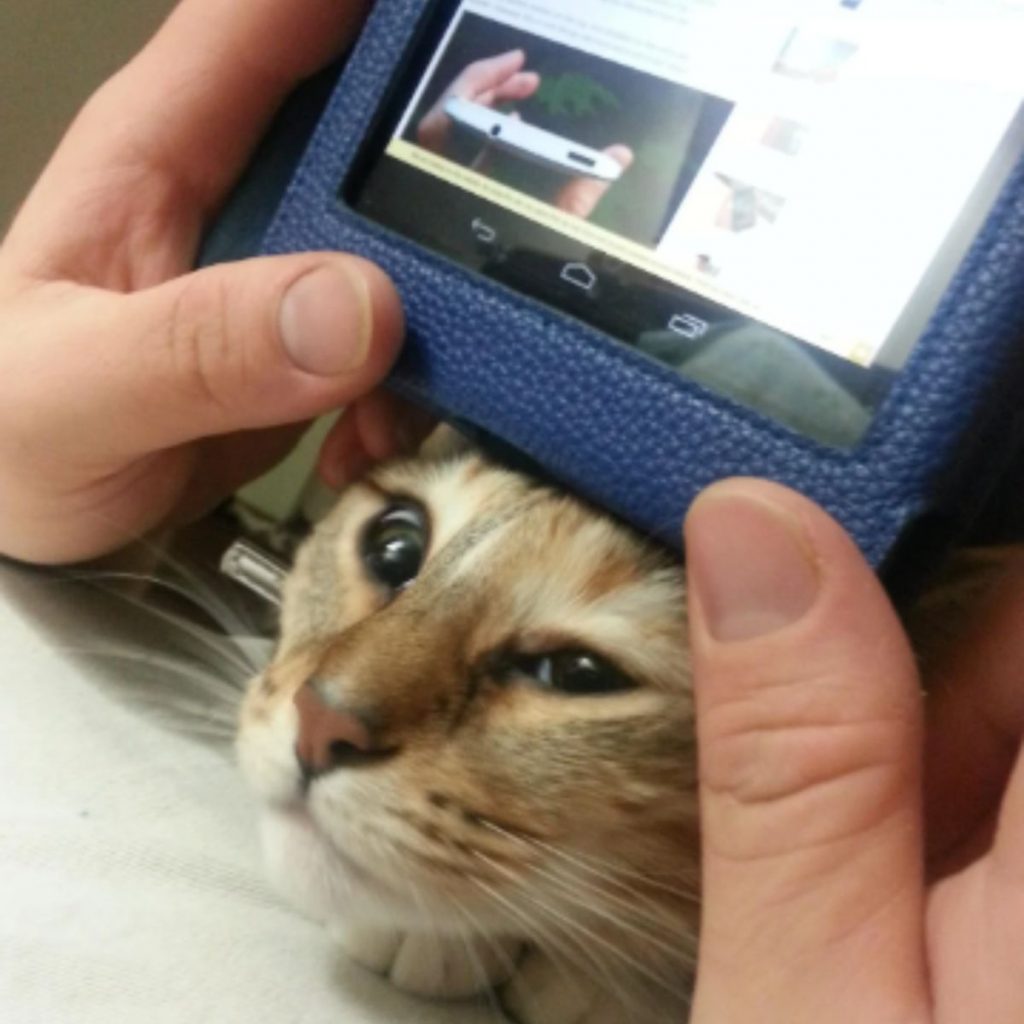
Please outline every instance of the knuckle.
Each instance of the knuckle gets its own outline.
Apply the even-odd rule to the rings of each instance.
[[[187,402],[227,414],[235,403],[234,396],[244,377],[244,362],[240,350],[229,343],[232,335],[229,297],[225,283],[214,278],[186,280],[171,307],[165,332],[175,385],[183,392]]]
[[[809,796],[842,780],[858,779],[867,785],[884,776],[905,747],[907,726],[900,716],[888,717],[857,706],[851,699],[851,683],[799,679],[771,686],[758,681],[739,687],[736,695],[709,708],[701,724],[701,768],[704,785],[710,792],[727,796],[740,805],[761,805]]]

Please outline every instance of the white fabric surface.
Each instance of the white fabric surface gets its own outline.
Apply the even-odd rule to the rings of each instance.
[[[120,1024],[124,1022],[203,1022],[261,1024],[494,1024],[498,1015],[487,1006],[425,1003],[406,999],[335,952],[323,930],[283,905],[264,882],[257,846],[255,809],[232,763],[230,747],[169,728],[130,663],[115,668],[122,680],[111,686],[111,671],[67,650],[83,644],[118,649],[117,608],[102,611],[87,591],[0,565],[0,1019],[7,1024]]]

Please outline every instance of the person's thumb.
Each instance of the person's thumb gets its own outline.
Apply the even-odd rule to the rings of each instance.
[[[913,660],[898,620],[874,574],[841,528],[813,503],[786,489],[763,481],[732,480],[711,487],[694,502],[685,526],[699,749],[704,907],[693,1024],[903,1022],[914,1019],[924,1003],[920,795],[921,699]]]
[[[22,367],[23,380],[38,382],[36,400],[49,405],[47,437],[63,451],[74,448],[74,437],[87,437],[90,457],[119,459],[179,445],[197,438],[300,422],[365,394],[384,377],[398,353],[404,328],[399,296],[384,273],[367,261],[348,255],[318,253],[263,258],[206,268],[157,286],[123,295],[85,289],[74,290],[58,306],[60,317],[48,317],[45,345],[22,348],[17,358],[38,361],[39,367]]]

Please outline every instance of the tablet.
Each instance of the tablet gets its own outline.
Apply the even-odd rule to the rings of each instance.
[[[991,0],[779,0],[530,0],[379,0],[264,242],[265,252],[326,246],[363,252],[393,274],[408,308],[411,342],[393,380],[398,389],[523,453],[571,488],[675,545],[682,516],[700,487],[727,474],[760,474],[796,486],[834,512],[877,565],[917,523],[960,520],[986,495],[1020,437],[1013,422],[1024,299],[1024,212],[1022,204],[1024,5]]]

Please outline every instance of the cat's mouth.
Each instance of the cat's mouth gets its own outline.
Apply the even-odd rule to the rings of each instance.
[[[312,918],[327,924],[354,919],[383,921],[414,916],[415,907],[400,882],[393,881],[367,865],[355,854],[344,848],[330,832],[316,821],[308,808],[297,802],[287,806],[279,803],[266,808],[262,820],[262,842],[267,869],[278,891],[294,905]]]
[[[321,825],[310,804],[312,784],[316,780],[306,772],[302,771],[295,798],[285,809],[285,813],[292,817],[294,826],[307,834],[336,860],[340,869],[351,883],[376,895],[395,896],[394,889],[374,871],[362,863],[340,844],[327,828]]]
[[[279,812],[288,820],[289,826],[306,837],[329,855],[348,883],[374,895],[395,897],[396,893],[390,884],[339,845],[326,829],[321,826],[304,799],[299,799]]]

